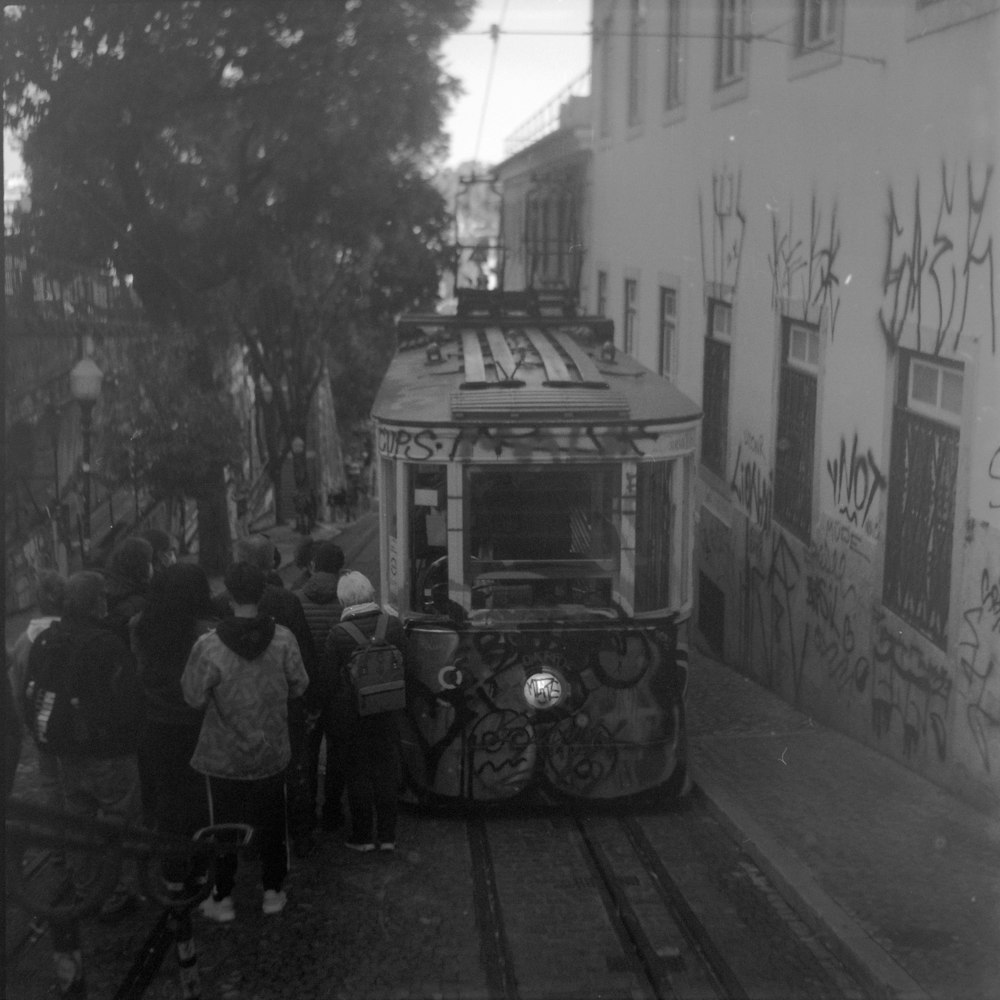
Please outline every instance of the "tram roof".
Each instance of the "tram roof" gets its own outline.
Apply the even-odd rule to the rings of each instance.
[[[589,423],[666,424],[691,422],[701,417],[700,407],[668,381],[613,346],[613,323],[603,317],[493,313],[465,315],[408,314],[397,322],[399,344],[371,411],[375,419],[392,424],[437,426],[461,424]]]

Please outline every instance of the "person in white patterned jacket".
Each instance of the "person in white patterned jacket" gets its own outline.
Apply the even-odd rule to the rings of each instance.
[[[222,620],[215,629],[195,641],[180,681],[186,702],[206,713],[190,766],[205,776],[211,823],[247,823],[254,826],[260,852],[264,914],[282,912],[288,899],[282,887],[289,866],[286,839],[285,780],[291,757],[287,712],[288,700],[302,696],[309,682],[297,642],[291,631],[257,610],[266,582],[261,568],[238,561],[224,574],[234,617]],[[236,918],[232,895],[238,862],[233,853],[217,860],[214,891],[201,905],[202,914],[221,923]]]

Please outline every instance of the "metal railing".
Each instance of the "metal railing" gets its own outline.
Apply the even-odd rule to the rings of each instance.
[[[582,98],[589,97],[590,89],[590,72],[589,68],[568,84],[551,100],[522,124],[505,140],[504,147],[505,156],[509,157],[561,128],[571,125],[589,125],[589,122],[567,120],[563,112],[564,108],[573,97]]]

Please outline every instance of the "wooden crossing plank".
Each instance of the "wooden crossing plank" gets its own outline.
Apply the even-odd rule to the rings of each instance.
[[[485,366],[477,330],[465,330],[462,334],[462,341],[465,373],[466,381],[473,382],[486,382]]]
[[[593,360],[571,335],[563,331],[555,331],[554,336],[578,369],[582,381],[606,384],[606,379],[601,374]]]
[[[544,365],[547,381],[566,382],[571,381],[571,375],[556,347],[545,332],[537,329],[529,329],[525,333],[537,351]]]
[[[498,367],[496,374],[497,380],[502,380],[510,378],[514,375],[517,364],[511,352],[506,337],[500,328],[491,327],[486,329],[486,336],[494,362]]]

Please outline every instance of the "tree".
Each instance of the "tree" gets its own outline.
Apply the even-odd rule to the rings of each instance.
[[[216,500],[225,483],[218,480],[222,469],[242,462],[242,435],[224,373],[207,349],[206,342],[175,330],[144,340],[130,360],[129,378],[116,380],[102,395],[102,435],[104,467],[117,481],[140,479],[156,499],[190,497],[197,501],[199,516],[199,563],[211,574],[221,574],[228,563],[228,522],[217,523],[221,513]],[[207,523],[213,530],[200,530]]]
[[[89,262],[108,262],[131,279],[146,308],[158,318],[237,332],[246,343],[254,377],[273,388],[273,415],[280,429],[268,464],[276,477],[292,439],[306,434],[305,416],[326,354],[351,353],[351,337],[387,323],[394,312],[429,299],[446,253],[447,209],[427,177],[429,165],[444,151],[443,115],[457,85],[440,68],[440,42],[467,22],[474,0],[381,0],[377,2],[38,4],[6,9],[4,47],[7,120],[24,135],[24,157],[31,174],[37,245]]]

